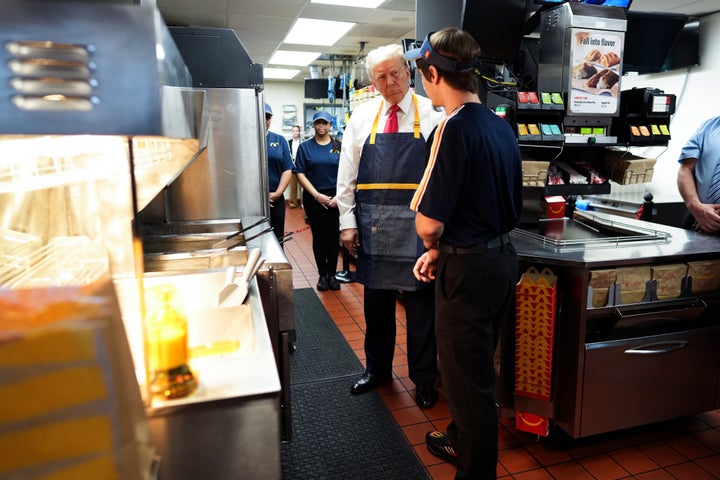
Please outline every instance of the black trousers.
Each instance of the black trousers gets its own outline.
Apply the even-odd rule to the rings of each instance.
[[[312,242],[314,255],[319,275],[335,275],[338,260],[339,250],[339,212],[337,208],[326,208],[315,200],[312,196],[304,192],[303,195],[303,204],[313,236]],[[335,189],[331,190],[321,190],[318,192],[331,197],[335,195]]]
[[[403,300],[406,311],[407,349],[410,379],[416,384],[433,384],[437,375],[437,347],[435,342],[434,299],[434,290],[430,287],[417,291],[403,291]],[[372,289],[365,286],[364,291],[364,312],[366,327],[364,346],[366,357],[366,372],[389,378],[392,374],[392,365],[396,341],[396,303],[399,291],[391,290]]]
[[[436,283],[436,332],[440,368],[443,384],[443,390],[452,418],[447,433],[458,454],[458,468],[455,480],[495,480],[498,452],[498,421],[494,393],[495,376],[494,365],[494,354],[503,322],[515,315],[515,288],[518,272],[517,254],[513,245],[507,244],[478,254],[462,254],[440,253]]]
[[[270,223],[278,240],[279,240],[285,235],[285,225],[286,207],[284,197],[281,198],[270,204]]]

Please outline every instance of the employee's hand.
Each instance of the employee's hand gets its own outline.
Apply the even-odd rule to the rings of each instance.
[[[720,205],[716,204],[700,204],[691,211],[696,221],[699,230],[706,233],[717,233],[720,229]]]
[[[418,258],[412,272],[418,280],[427,283],[429,283],[436,279],[437,265],[437,260],[440,252],[436,249],[430,249]]]
[[[320,193],[318,193],[314,199],[326,209],[336,207],[337,203],[336,198]]]
[[[270,192],[269,197],[269,202],[272,204],[282,196],[282,193],[274,192]]]
[[[360,246],[358,232],[357,228],[349,228],[341,231],[341,240],[343,245],[347,250],[349,252],[354,255],[357,255],[357,251]]]

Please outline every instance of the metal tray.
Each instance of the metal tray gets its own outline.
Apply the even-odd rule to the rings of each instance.
[[[590,248],[596,248],[617,247],[629,244],[644,243],[667,243],[671,235],[666,232],[642,227],[600,217],[589,212],[575,211],[574,218],[542,219],[536,224],[530,225],[521,225],[513,231],[512,235],[539,243],[544,247],[556,251],[584,250]]]

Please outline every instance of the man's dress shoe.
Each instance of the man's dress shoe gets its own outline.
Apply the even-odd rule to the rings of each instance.
[[[432,384],[420,384],[416,386],[416,391],[415,400],[417,405],[422,408],[432,408],[436,402],[438,397],[438,392]]]
[[[386,381],[390,381],[390,377],[382,377],[372,373],[366,372],[360,378],[351,388],[351,394],[357,395],[368,392],[373,389],[379,384]]]

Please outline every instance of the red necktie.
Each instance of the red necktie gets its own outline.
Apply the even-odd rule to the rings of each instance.
[[[389,112],[388,118],[385,125],[384,129],[384,133],[398,133],[398,121],[397,114],[399,107],[396,103],[390,107]]]

